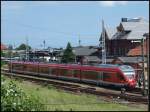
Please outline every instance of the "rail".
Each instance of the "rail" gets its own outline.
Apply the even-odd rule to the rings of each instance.
[[[49,84],[55,86],[57,88],[72,92],[76,94],[84,93],[97,95],[99,96],[103,96],[113,100],[114,99],[118,99],[119,97],[119,99],[131,102],[139,103],[148,104],[148,97],[145,97],[140,94],[138,94],[137,95],[136,90],[138,93],[139,91],[139,89],[135,89],[136,91],[132,92],[128,92],[128,91],[124,93],[119,92],[121,91],[112,90],[104,88],[92,86],[86,85],[85,87],[85,84],[81,84],[70,82],[62,81],[54,79],[43,78],[41,77],[33,76],[25,74],[12,73],[8,72],[5,68],[5,71],[3,68],[2,73],[2,74],[6,75],[10,77],[17,77],[22,78],[26,80],[35,81],[33,82],[47,85]]]

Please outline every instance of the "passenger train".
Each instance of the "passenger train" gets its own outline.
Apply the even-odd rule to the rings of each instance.
[[[118,65],[106,64],[92,65],[94,66],[88,65],[70,64],[59,64],[32,62],[14,61],[13,61],[9,63],[9,70],[16,73],[22,73],[30,75],[34,75],[52,78],[59,79],[59,80],[74,81],[80,82],[91,83],[99,86],[102,85],[106,85],[119,87],[124,88],[135,88],[136,84],[136,76],[135,71],[131,66],[125,65]]]

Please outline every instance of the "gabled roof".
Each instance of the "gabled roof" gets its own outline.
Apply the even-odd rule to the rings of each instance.
[[[142,62],[142,57],[118,57],[117,59],[121,60],[123,63],[137,63]]]
[[[111,28],[106,25],[105,28],[106,39],[110,40],[110,38],[111,40],[113,36],[117,31],[117,29],[115,28]],[[102,32],[99,40],[101,41],[102,36]]]
[[[100,62],[101,60],[96,56],[88,56],[84,57],[89,60],[88,61]]]
[[[139,18],[139,21],[133,21],[121,22],[122,26],[123,26],[124,30],[129,31],[130,30],[139,29],[143,31],[146,30],[148,31],[149,26],[149,22],[143,19],[144,18]]]
[[[80,46],[79,47],[75,47],[74,46],[73,51],[76,56],[88,56],[97,51],[97,49],[91,46]]]
[[[111,39],[113,36],[117,31],[116,27],[115,29],[111,28],[106,28],[106,33],[108,37],[108,39]]]
[[[122,36],[120,36],[122,37],[118,39],[130,39],[128,40],[132,39],[130,40],[137,39],[142,39],[143,38],[143,34],[150,32],[149,31],[149,21],[144,20],[143,18],[139,18],[139,21],[134,21],[134,19],[129,21],[123,22],[120,23],[120,27],[122,24],[122,26],[124,30],[124,32],[130,31],[129,32]]]

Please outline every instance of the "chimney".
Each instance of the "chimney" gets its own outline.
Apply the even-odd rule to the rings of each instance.
[[[127,22],[127,18],[122,18],[121,21],[123,22]]]

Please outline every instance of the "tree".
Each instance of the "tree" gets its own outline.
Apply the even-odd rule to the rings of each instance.
[[[31,47],[23,43],[24,44],[21,44],[18,48],[17,46],[16,50],[26,50],[26,46],[30,51]]]
[[[1,57],[4,57],[5,55],[3,51],[1,49]]]
[[[67,46],[62,57],[62,62],[66,63],[70,62],[74,62],[75,58],[75,55],[72,50],[71,44],[68,42]]]

